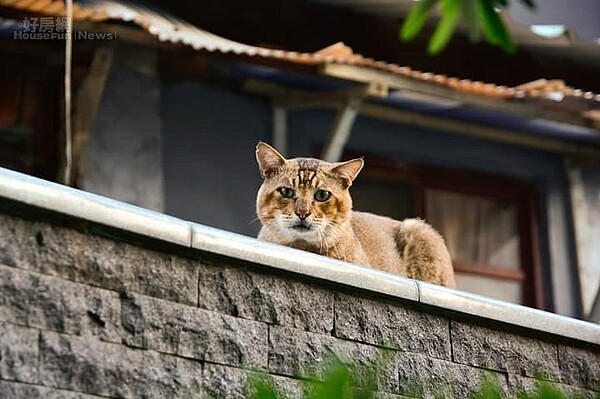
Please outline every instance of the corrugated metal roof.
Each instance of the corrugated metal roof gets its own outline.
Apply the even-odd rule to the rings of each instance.
[[[5,18],[0,18],[0,37],[11,37],[13,32],[23,30],[24,27],[21,21]]]
[[[186,45],[199,50],[281,60],[296,64],[323,65],[330,63],[354,65],[387,72],[391,74],[448,88],[457,91],[489,97],[503,99],[530,97],[542,97],[559,100],[565,97],[572,97],[600,103],[600,95],[568,87],[563,81],[541,79],[515,87],[500,86],[492,83],[480,82],[415,70],[408,67],[376,60],[354,53],[352,49],[340,42],[314,53],[304,53],[271,49],[243,44],[212,34],[152,6],[138,2],[103,0],[80,0],[74,6],[73,15],[75,21],[102,21],[115,20],[133,23],[145,30],[162,42]],[[65,1],[45,0],[0,0],[1,5],[37,14],[59,16],[65,16]]]

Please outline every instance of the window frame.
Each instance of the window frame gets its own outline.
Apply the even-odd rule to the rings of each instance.
[[[533,184],[518,180],[486,173],[419,165],[370,157],[366,156],[365,167],[359,178],[394,181],[411,184],[414,188],[413,202],[416,215],[427,220],[426,197],[428,189],[441,190],[460,194],[471,195],[513,205],[517,212],[517,226],[519,237],[519,253],[521,268],[515,270],[453,259],[453,266],[457,272],[507,281],[516,281],[521,283],[522,295],[521,304],[541,309],[545,308],[540,257],[538,196]]]

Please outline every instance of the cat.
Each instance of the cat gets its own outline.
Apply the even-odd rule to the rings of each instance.
[[[394,273],[411,278],[450,287],[456,287],[450,255],[442,237],[433,227],[419,219],[407,219],[399,221],[390,218],[352,210],[352,201],[349,189],[365,163],[361,158],[335,164],[312,158],[298,158],[287,160],[274,148],[263,142],[259,142],[256,148],[256,157],[263,181],[257,195],[257,215],[262,225],[258,238],[264,240],[315,253],[356,264]]]

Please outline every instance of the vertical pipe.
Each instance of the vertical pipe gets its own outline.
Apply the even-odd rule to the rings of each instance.
[[[72,47],[72,36],[73,32],[72,27],[73,22],[72,18],[73,12],[73,0],[66,0],[66,13],[67,23],[65,47],[65,69],[64,82],[65,118],[65,163],[63,180],[66,185],[70,185],[72,179],[71,175],[72,169],[72,137],[71,114],[71,81]]]

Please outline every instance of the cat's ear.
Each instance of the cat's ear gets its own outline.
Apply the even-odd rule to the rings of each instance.
[[[277,172],[278,169],[286,163],[286,160],[279,152],[269,145],[263,142],[259,142],[256,148],[256,157],[261,175],[264,178],[270,177],[272,175]]]
[[[353,181],[364,166],[364,162],[363,158],[358,158],[348,161],[334,164],[332,171],[340,176],[346,183],[349,187]]]

